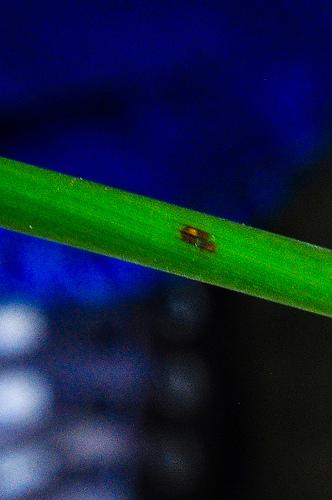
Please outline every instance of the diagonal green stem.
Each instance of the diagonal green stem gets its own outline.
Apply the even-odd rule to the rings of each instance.
[[[76,178],[6,159],[0,158],[0,226],[27,234],[130,261],[179,275],[228,288],[332,317],[332,251],[218,218]]]

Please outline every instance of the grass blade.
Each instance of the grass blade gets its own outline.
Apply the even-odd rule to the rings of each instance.
[[[0,226],[12,230],[137,263],[168,272],[235,290],[332,317],[332,251],[232,222],[105,186],[0,157]]]

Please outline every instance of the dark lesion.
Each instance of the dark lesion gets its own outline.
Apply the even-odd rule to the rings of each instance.
[[[188,225],[183,227],[183,228],[180,232],[181,240],[188,244],[189,244],[203,250],[213,253],[216,251],[216,245],[210,240],[211,236],[210,234],[204,231],[194,227]]]

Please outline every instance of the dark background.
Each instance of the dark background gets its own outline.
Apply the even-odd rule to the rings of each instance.
[[[318,316],[89,253],[1,230],[0,240],[0,498],[53,500],[206,498],[255,499],[331,498],[331,457],[331,321]],[[102,183],[332,248],[330,225],[332,78],[331,2],[287,1],[164,2],[100,1],[37,2],[20,0],[0,6],[0,155]]]

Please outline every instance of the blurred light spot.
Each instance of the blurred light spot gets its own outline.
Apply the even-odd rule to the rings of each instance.
[[[156,440],[154,460],[151,461],[150,468],[157,483],[159,488],[171,498],[188,494],[193,492],[197,487],[198,483],[202,478],[205,472],[206,462],[205,453],[200,441],[193,436],[179,436],[166,435]]]
[[[164,327],[161,333],[170,340],[179,341],[195,338],[199,333],[209,313],[209,301],[206,287],[200,283],[180,283],[176,282],[175,286],[170,291],[168,299],[168,311],[170,318],[169,324]]]
[[[127,463],[133,457],[135,445],[131,431],[125,425],[119,424],[115,424],[95,418],[95,419],[84,418],[69,425],[60,431],[57,437],[57,441],[62,449],[62,453],[66,456],[69,462],[68,466],[91,467],[99,464],[106,465],[110,464],[114,465],[118,464],[123,465]]]
[[[58,471],[59,467],[59,463],[54,453],[44,447],[38,447],[34,446],[30,447],[26,446],[21,448],[0,453],[0,498],[4,500],[20,497],[25,494],[46,486],[54,478]]]
[[[201,357],[194,355],[172,355],[166,359],[164,371],[161,381],[161,391],[159,391],[159,399],[165,412],[172,416],[179,417],[192,417],[205,407],[210,389],[208,370],[204,361]]]
[[[46,331],[47,327],[45,318],[39,310],[23,304],[12,303],[0,306],[0,356],[6,357],[27,354],[38,348],[46,336]]]
[[[52,399],[52,395],[50,387],[45,378],[38,373],[28,369],[11,369],[4,372],[0,375],[0,425],[38,425],[42,419],[46,417],[51,409]]]

